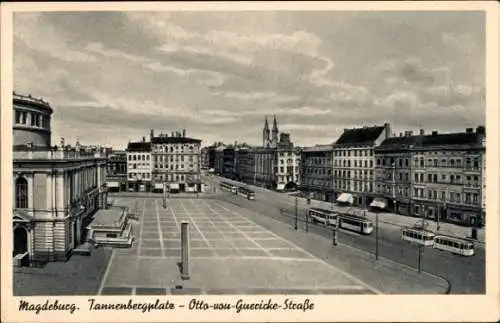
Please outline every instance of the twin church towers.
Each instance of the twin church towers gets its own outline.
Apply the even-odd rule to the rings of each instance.
[[[268,148],[276,148],[278,144],[278,139],[279,129],[278,131],[276,116],[274,116],[273,123],[273,127],[272,131],[270,131],[269,126],[267,119],[267,115],[265,118],[265,122],[263,130],[263,147]]]

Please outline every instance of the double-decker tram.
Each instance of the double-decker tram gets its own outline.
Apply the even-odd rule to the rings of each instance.
[[[373,232],[373,222],[368,219],[364,217],[353,215],[345,214],[341,214],[339,217],[340,221],[339,226],[343,229],[354,231],[363,234],[368,235]]]
[[[231,193],[237,194],[237,187],[230,183],[226,182],[221,182],[220,185],[221,190],[228,191],[233,192]]]
[[[249,189],[245,187],[238,187],[238,192],[237,194],[245,197],[250,200],[255,200],[255,193],[254,191]]]
[[[432,232],[419,229],[415,228],[410,228],[406,227],[408,228],[402,228],[401,233],[401,237],[404,241],[411,242],[412,242],[426,246],[433,246],[434,242],[435,234]]]
[[[308,210],[308,216],[312,221],[314,223],[321,223],[325,225],[335,225],[336,223],[337,218],[337,214],[334,212],[330,210],[319,208],[313,207],[309,209]]]
[[[446,251],[464,256],[474,256],[474,245],[472,242],[453,237],[440,235],[434,237],[434,241],[433,248],[441,250]]]

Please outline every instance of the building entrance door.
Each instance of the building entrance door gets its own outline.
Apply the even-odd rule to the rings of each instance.
[[[17,227],[14,231],[13,235],[14,243],[13,256],[15,256],[18,254],[23,254],[28,251],[28,243],[27,230],[21,227]]]

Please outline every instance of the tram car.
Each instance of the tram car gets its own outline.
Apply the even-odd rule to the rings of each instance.
[[[237,194],[237,187],[234,185],[230,183],[226,182],[221,182],[220,185],[221,190],[226,191],[232,192],[233,194]]]
[[[236,194],[243,196],[248,199],[251,200],[255,200],[255,193],[254,191],[244,187],[238,187],[238,193]]]
[[[470,241],[465,240],[453,237],[440,235],[434,237],[434,241],[433,248],[438,250],[447,251],[456,254],[464,256],[474,256],[474,243]]]
[[[313,223],[321,223],[326,226],[326,225],[330,225],[332,226],[336,225],[337,215],[338,214],[330,210],[319,208],[313,207],[309,209],[308,210],[308,214],[309,220],[310,218]]]
[[[372,221],[364,217],[354,215],[344,214],[340,214],[339,217],[340,221],[339,224],[340,228],[360,233],[366,235],[370,235],[374,230]]]
[[[415,243],[426,246],[432,246],[434,245],[434,241],[435,235],[433,232],[415,228],[404,227],[406,228],[402,228],[401,232],[401,236],[402,240],[412,243]]]

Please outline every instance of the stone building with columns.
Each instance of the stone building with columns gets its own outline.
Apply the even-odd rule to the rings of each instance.
[[[71,256],[73,249],[87,240],[87,227],[97,209],[106,206],[107,194],[105,185],[106,171],[106,159],[104,150],[83,151],[76,147],[68,147],[62,139],[59,146],[52,146],[50,121],[53,111],[49,104],[43,100],[13,93],[13,175],[12,179],[13,195],[13,256],[15,265],[24,265],[39,266],[52,261],[65,261]]]

